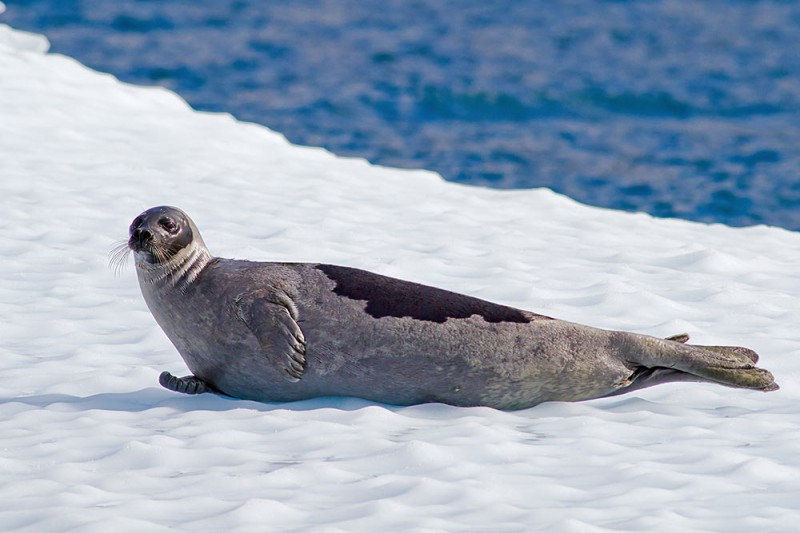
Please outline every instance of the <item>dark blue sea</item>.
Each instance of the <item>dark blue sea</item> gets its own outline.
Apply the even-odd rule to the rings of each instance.
[[[15,27],[45,34],[56,51],[132,83],[162,85],[178,92],[196,109],[229,112],[241,119],[260,123],[286,135],[294,143],[323,146],[339,154],[361,156],[379,164],[438,170],[447,180],[499,188],[549,187],[588,204],[733,225],[770,224],[800,230],[800,2],[771,0],[566,0],[509,1],[437,0],[305,0],[283,1],[229,0],[162,1],[149,0],[6,0],[7,10],[0,20]]]

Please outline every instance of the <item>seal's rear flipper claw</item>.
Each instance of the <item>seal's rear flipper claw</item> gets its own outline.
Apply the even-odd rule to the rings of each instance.
[[[214,390],[202,380],[192,375],[179,378],[164,370],[159,377],[159,383],[166,389],[185,394],[200,394]]]

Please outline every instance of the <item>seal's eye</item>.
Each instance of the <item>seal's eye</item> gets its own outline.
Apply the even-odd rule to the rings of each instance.
[[[161,227],[165,229],[168,233],[173,234],[177,233],[178,227],[176,223],[170,218],[166,217],[162,217],[158,222]]]

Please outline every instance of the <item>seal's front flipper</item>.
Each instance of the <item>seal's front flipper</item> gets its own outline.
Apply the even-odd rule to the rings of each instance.
[[[202,380],[192,375],[183,377],[177,377],[164,370],[159,377],[159,383],[165,388],[176,392],[193,395],[208,392],[213,392],[212,388]]]
[[[285,370],[284,376],[288,381],[297,382],[302,377],[306,364],[305,354],[306,348],[305,337],[297,322],[298,314],[294,303],[285,292],[275,289],[262,289],[241,295],[236,299],[237,313],[258,340],[267,359],[276,367]]]

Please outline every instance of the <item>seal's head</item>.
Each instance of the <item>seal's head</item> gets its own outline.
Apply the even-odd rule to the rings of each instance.
[[[130,225],[127,245],[135,254],[137,269],[146,274],[145,279],[149,282],[170,279],[174,285],[180,281],[191,282],[210,259],[208,252],[198,230],[191,219],[180,209],[169,206],[159,206],[148,209],[136,217]]]
[[[168,206],[160,206],[148,209],[134,219],[129,228],[128,246],[136,253],[137,259],[151,264],[166,263],[184,248],[191,245],[194,240],[194,232],[188,216],[182,210]]]

